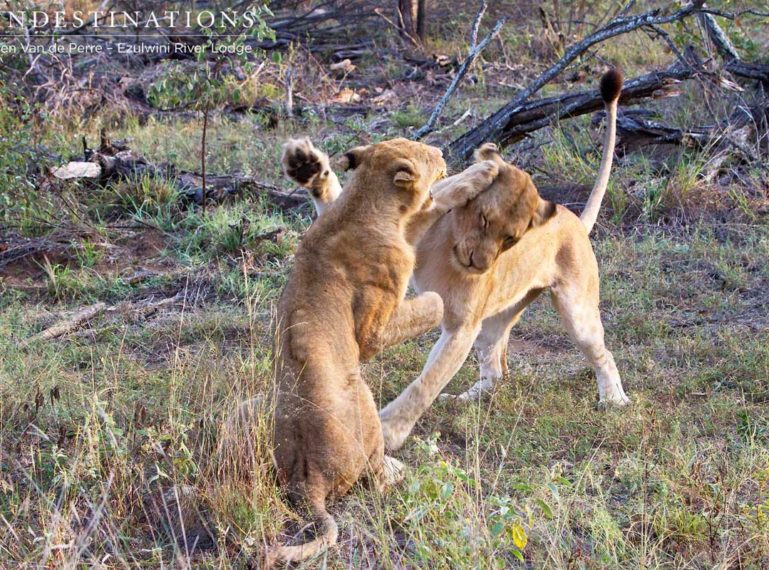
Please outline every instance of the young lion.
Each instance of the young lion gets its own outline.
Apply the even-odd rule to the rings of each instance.
[[[476,156],[497,161],[500,171],[495,183],[464,207],[456,208],[428,228],[418,243],[416,269],[413,279],[417,290],[438,292],[445,303],[441,337],[431,351],[422,374],[380,413],[387,449],[399,449],[417,421],[462,365],[474,344],[480,355],[480,381],[456,398],[461,401],[476,399],[492,388],[507,372],[507,347],[511,329],[529,304],[547,287],[568,333],[595,368],[600,401],[621,405],[628,403],[614,359],[604,345],[604,333],[599,311],[599,280],[597,264],[588,236],[595,222],[609,179],[615,141],[617,104],[622,85],[622,75],[613,70],[602,76],[600,90],[607,112],[607,123],[602,160],[597,180],[580,218],[566,208],[541,199],[529,175],[502,160],[494,145],[484,145]],[[312,179],[324,191],[312,194],[316,203],[335,193],[331,188],[336,178]]]
[[[266,552],[266,565],[305,559],[327,548],[337,540],[337,525],[325,506],[327,498],[344,494],[366,472],[379,486],[387,483],[382,431],[373,395],[361,377],[359,364],[387,347],[418,335],[440,323],[443,303],[436,293],[425,293],[412,300],[404,300],[407,284],[414,267],[415,253],[406,233],[411,223],[462,206],[492,182],[499,168],[493,161],[485,162],[473,173],[430,195],[430,186],[445,174],[446,166],[439,149],[403,139],[395,140],[352,149],[344,155],[348,167],[355,170],[343,194],[306,233],[296,254],[294,268],[278,303],[278,326],[275,339],[276,397],[273,443],[278,479],[292,501],[310,509],[320,533],[316,539],[298,546],[275,545]],[[307,150],[301,140],[286,145],[284,162],[288,164]],[[398,470],[398,461],[387,457],[389,470]]]

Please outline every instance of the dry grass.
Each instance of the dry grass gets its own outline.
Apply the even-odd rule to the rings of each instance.
[[[605,209],[593,240],[602,273],[602,307],[608,340],[633,403],[625,410],[597,410],[593,374],[567,337],[546,298],[537,302],[514,330],[509,353],[510,376],[487,401],[463,407],[436,402],[398,457],[410,467],[404,483],[383,496],[362,485],[331,507],[341,527],[340,545],[303,567],[353,568],[764,568],[769,566],[769,345],[766,159],[709,175],[707,151],[633,153],[617,163]],[[21,235],[49,235],[54,226],[72,238],[61,254],[5,267],[0,274],[0,568],[70,568],[253,568],[264,544],[300,535],[303,523],[284,503],[274,480],[269,457],[272,306],[290,270],[293,251],[310,220],[306,212],[281,213],[256,196],[204,214],[179,208],[171,188],[157,180],[136,181],[98,190],[70,185],[39,191],[27,167],[36,144],[65,156],[81,153],[77,132],[94,139],[103,126],[151,160],[196,171],[201,122],[194,117],[141,119],[108,110],[86,120],[59,117],[32,127],[0,108],[0,219]],[[279,146],[287,135],[308,134],[333,153],[361,143],[409,132],[444,87],[443,82],[393,81],[410,71],[390,55],[382,61],[361,60],[357,79],[394,85],[396,101],[367,116],[308,115],[270,127],[265,115],[216,116],[209,132],[210,172],[240,171],[280,185]],[[447,125],[471,109],[470,119],[435,135],[433,142],[449,139],[508,98],[511,90],[557,56],[558,44],[537,35],[538,23],[527,21],[535,5],[500,6],[521,14],[487,54],[489,62],[449,105],[444,118]],[[543,185],[557,187],[563,202],[581,203],[599,160],[599,136],[582,119],[547,129],[508,153]],[[387,352],[365,367],[364,374],[381,403],[386,403],[418,375],[437,334],[432,333]],[[590,76],[607,59],[623,59],[629,74],[670,57],[641,35],[607,46],[580,64]],[[21,341],[49,325],[61,312],[100,300],[113,307],[85,328],[59,339],[22,348]],[[666,121],[699,124],[729,110],[714,104],[703,117],[690,113],[697,86],[655,107]],[[348,84],[317,72],[324,64],[296,55],[308,78],[296,87],[323,100]],[[464,50],[466,24],[456,11],[457,21],[444,22],[435,50],[452,55]],[[245,85],[250,101],[266,95],[280,101],[279,67],[263,83]],[[476,381],[477,365],[471,357],[447,389],[455,393]],[[135,308],[178,295],[177,301],[146,313]],[[257,236],[280,228],[282,238],[266,243]],[[134,283],[127,277],[143,270],[154,276]]]
[[[341,542],[324,558],[331,567],[468,566],[509,567],[521,556],[536,567],[604,566],[701,567],[762,566],[769,555],[766,526],[769,474],[765,409],[769,396],[769,355],[762,298],[769,276],[760,262],[769,252],[769,236],[759,227],[744,226],[719,239],[706,227],[679,237],[652,230],[638,238],[617,234],[596,243],[604,279],[604,311],[608,338],[634,403],[626,410],[596,411],[593,376],[560,327],[555,313],[543,302],[536,304],[514,333],[510,378],[489,401],[463,408],[436,403],[400,456],[410,467],[406,482],[383,497],[363,486],[333,506],[343,528]],[[0,498],[2,559],[5,566],[154,566],[173,563],[198,567],[244,567],[266,542],[292,534],[298,519],[284,506],[273,480],[268,453],[271,297],[254,292],[232,307],[216,301],[170,309],[137,323],[108,315],[118,326],[92,340],[87,333],[22,350],[16,340],[33,334],[43,305],[7,290],[3,300],[0,340],[2,491]],[[434,335],[389,351],[366,368],[365,375],[384,403],[418,373]],[[449,388],[455,391],[473,381],[476,371],[470,360]],[[247,423],[233,410],[248,401]]]

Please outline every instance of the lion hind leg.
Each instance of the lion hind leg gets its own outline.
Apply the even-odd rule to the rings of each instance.
[[[388,455],[384,455],[380,470],[375,474],[374,481],[378,490],[383,492],[404,480],[406,467],[402,462]]]
[[[458,396],[444,395],[447,399],[451,398],[462,402],[479,400],[486,394],[492,391],[500,380],[508,376],[507,353],[511,329],[519,320],[530,303],[534,301],[540,294],[542,289],[536,288],[531,290],[520,300],[506,310],[483,320],[481,331],[475,343],[479,355],[480,367],[480,379],[469,389]]]
[[[562,291],[554,289],[552,294],[554,304],[569,335],[591,364],[596,374],[600,402],[624,406],[630,402],[623,388],[621,378],[612,354],[605,346],[604,337],[604,332],[597,300],[594,295],[570,295],[568,291]]]
[[[509,317],[503,319],[499,317],[485,320],[480,334],[475,344],[479,356],[480,366],[480,379],[468,390],[456,396],[445,394],[441,396],[446,399],[455,399],[461,402],[475,401],[479,400],[485,395],[493,391],[496,386],[507,374],[507,347],[512,327],[519,317],[520,313],[511,320]]]
[[[306,560],[322,553],[334,545],[338,539],[338,526],[332,515],[327,512],[325,505],[325,499],[312,502],[311,509],[316,528],[318,532],[314,539],[299,545],[291,545],[275,544],[267,548],[264,553],[263,568],[272,568],[279,564],[286,564]]]
[[[482,329],[475,344],[480,362],[480,379],[466,391],[458,395],[442,394],[441,399],[453,399],[461,402],[478,401],[485,395],[493,391],[499,382],[508,375],[507,350],[511,329],[518,320],[523,311],[521,311],[512,317],[504,314],[483,321]]]

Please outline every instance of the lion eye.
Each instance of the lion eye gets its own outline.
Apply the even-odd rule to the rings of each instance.
[[[503,245],[507,248],[512,247],[512,245],[514,245],[516,241],[514,237],[509,235],[504,238],[504,240]]]

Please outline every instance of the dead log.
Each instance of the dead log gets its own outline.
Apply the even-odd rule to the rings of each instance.
[[[191,172],[179,172],[171,165],[157,165],[148,161],[141,155],[131,150],[123,143],[111,141],[103,132],[99,149],[90,149],[84,139],[84,160],[70,162],[50,171],[54,178],[65,180],[80,179],[92,179],[103,185],[120,180],[136,180],[145,177],[161,178],[173,184],[177,189],[182,203],[202,205],[204,200],[202,175]],[[206,176],[206,199],[218,203],[234,197],[265,194],[273,204],[282,209],[290,209],[307,205],[307,199],[304,192],[287,192],[274,185],[260,181],[253,176],[234,175]]]
[[[308,197],[302,192],[286,192],[274,185],[260,181],[251,176],[233,175],[225,175],[221,176],[206,176],[208,200],[219,203],[229,198],[239,196],[264,194],[268,196],[271,202],[282,209],[289,209],[306,205]],[[177,179],[184,200],[198,204],[202,204],[203,197],[202,178],[198,173],[182,172]]]
[[[519,92],[510,102],[472,129],[450,143],[448,147],[448,154],[456,159],[467,159],[475,149],[485,142],[501,142],[509,120],[515,114],[519,112],[527,100],[564,70],[578,57],[591,47],[608,39],[639,29],[663,25],[682,20],[701,11],[703,0],[697,0],[672,13],[655,9],[638,15],[618,17],[567,49],[563,57],[543,73],[527,87]]]
[[[46,254],[55,253],[60,254],[67,250],[68,245],[65,243],[60,243],[48,238],[32,238],[26,240],[21,243],[13,243],[12,245],[0,244],[0,270],[2,270],[5,266],[19,261],[29,256],[40,254]]]
[[[545,127],[558,120],[576,117],[603,109],[604,103],[597,89],[583,91],[545,98],[522,104],[516,112],[511,114],[499,133],[497,141],[501,146],[514,143],[524,138],[527,134]],[[666,70],[658,71],[636,77],[625,82],[620,99],[620,105],[627,105],[639,100],[671,96],[676,94],[675,87],[679,82],[691,78],[702,65],[693,53],[689,51],[689,64],[677,62]]]
[[[623,155],[649,145],[669,145],[693,148],[706,149],[710,158],[702,175],[704,180],[711,180],[721,172],[726,164],[742,164],[755,162],[756,158],[755,152],[747,142],[755,133],[755,123],[750,112],[740,109],[736,111],[727,119],[716,124],[685,129],[665,124],[650,118],[655,113],[644,109],[633,109],[621,112],[617,119],[617,154]],[[592,124],[596,126],[603,123],[606,113],[595,113]]]
[[[631,115],[621,115],[617,119],[617,147],[619,152],[623,154],[633,151],[644,146],[665,144],[685,146],[690,147],[694,146],[702,148],[717,137],[714,127],[703,127],[692,129],[683,129]]]

